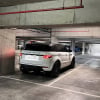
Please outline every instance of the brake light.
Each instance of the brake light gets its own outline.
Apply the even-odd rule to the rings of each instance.
[[[22,53],[20,53],[20,56],[22,56]]]
[[[44,55],[43,58],[45,59],[52,58],[52,55]]]

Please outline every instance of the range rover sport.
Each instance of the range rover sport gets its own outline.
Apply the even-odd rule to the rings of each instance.
[[[42,71],[40,70],[47,72],[48,74],[49,72],[51,76],[56,77],[59,75],[60,71],[60,69],[61,69],[70,65],[70,67],[74,67],[75,65],[75,57],[72,53],[69,47],[65,45],[59,44],[55,44],[51,46],[49,44],[41,43],[31,42],[33,43],[30,43],[26,44],[25,49],[21,51],[20,56],[20,69],[23,73],[27,73],[31,71]]]

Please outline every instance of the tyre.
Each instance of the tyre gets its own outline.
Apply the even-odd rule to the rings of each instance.
[[[58,62],[55,62],[55,63],[52,70],[50,74],[52,78],[53,77],[58,77],[60,73],[60,62],[56,61]]]
[[[28,72],[21,64],[20,69],[20,70],[23,74],[27,74]]]
[[[70,68],[74,68],[75,66],[75,57],[73,57],[72,61],[70,66],[72,67]]]

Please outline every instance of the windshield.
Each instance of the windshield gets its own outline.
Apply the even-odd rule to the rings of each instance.
[[[25,50],[29,50],[40,51],[50,51],[51,47],[49,45],[43,44],[26,44],[25,49]]]
[[[60,44],[57,44],[50,46],[48,44],[44,44],[40,43],[42,44],[38,43],[34,43],[32,44],[26,44],[25,49],[26,50],[40,51],[49,51],[62,52],[69,52],[69,48],[70,47],[66,46]]]

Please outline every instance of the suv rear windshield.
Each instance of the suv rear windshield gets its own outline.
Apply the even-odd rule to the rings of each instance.
[[[25,49],[26,50],[40,51],[50,51],[63,52],[69,52],[69,49],[71,49],[67,46],[59,44],[56,44],[52,46],[50,46],[46,44],[32,43],[34,44],[26,44]]]
[[[40,51],[50,51],[51,47],[49,45],[43,44],[26,44],[25,49],[25,50],[29,50]]]

